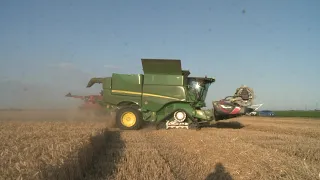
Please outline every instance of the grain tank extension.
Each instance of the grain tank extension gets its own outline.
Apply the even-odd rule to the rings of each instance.
[[[111,77],[93,78],[89,81],[87,87],[90,87],[97,83],[102,84],[103,92],[103,97],[101,103],[108,111],[116,111],[116,120],[117,126],[121,129],[138,129],[142,126],[144,122],[149,122],[153,123],[158,127],[159,124],[165,123],[167,128],[188,128],[193,127],[198,128],[203,124],[209,124],[219,120],[228,118],[229,112],[221,110],[215,112],[214,109],[205,110],[201,108],[206,107],[205,101],[207,94],[210,85],[215,82],[215,78],[199,77],[191,77],[189,70],[182,70],[180,60],[160,59],[141,59],[143,68],[144,74],[123,74],[113,73]],[[232,115],[242,115],[248,112],[248,108],[234,103],[230,102],[228,109],[233,108],[240,108],[240,110]],[[213,101],[214,108],[220,105],[218,103],[227,103],[224,101]],[[225,104],[221,107],[227,107]],[[239,98],[238,96],[233,99]]]

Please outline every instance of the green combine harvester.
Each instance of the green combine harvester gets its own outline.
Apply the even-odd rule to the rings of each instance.
[[[119,128],[125,130],[136,130],[141,128],[145,122],[154,123],[158,129],[160,124],[165,124],[166,129],[173,128],[194,128],[198,129],[203,126],[214,123],[217,121],[243,115],[252,112],[253,108],[248,107],[252,104],[253,92],[250,88],[244,87],[238,88],[234,96],[230,96],[225,99],[218,101],[213,101],[213,109],[203,109],[206,105],[205,101],[209,87],[215,80],[215,78],[199,77],[190,77],[190,71],[181,69],[181,60],[165,59],[141,59],[143,68],[144,74],[125,74],[113,73],[111,77],[93,78],[88,82],[87,89],[97,83],[102,84],[103,94],[103,98],[99,103],[108,111],[116,112],[116,123]]]

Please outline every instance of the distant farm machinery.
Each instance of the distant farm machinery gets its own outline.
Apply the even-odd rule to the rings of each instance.
[[[99,103],[102,99],[103,97],[101,92],[100,95],[82,95],[84,96],[78,95],[72,95],[69,91],[69,93],[64,96],[66,97],[70,97],[78,99],[80,99],[84,102],[77,108],[82,112],[90,113],[94,112],[96,115],[100,114],[104,114],[104,107]]]

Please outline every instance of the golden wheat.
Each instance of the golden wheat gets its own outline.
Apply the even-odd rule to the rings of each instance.
[[[200,131],[188,130],[153,130],[153,128],[145,128],[139,131],[120,131],[113,128],[114,122],[106,117],[92,119],[85,116],[71,117],[69,113],[53,112],[0,112],[0,179],[120,179],[240,179],[319,179],[320,165],[320,121],[304,119],[267,118],[245,117],[221,122],[211,128],[204,128]]]

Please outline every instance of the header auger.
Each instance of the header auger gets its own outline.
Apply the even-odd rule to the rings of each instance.
[[[160,124],[166,124],[166,128],[187,128],[194,127],[198,129],[202,126],[213,123],[220,120],[243,115],[253,110],[250,106],[254,98],[253,90],[245,86],[239,87],[234,95],[219,101],[213,101],[213,109],[203,109],[206,105],[205,101],[210,85],[215,82],[215,78],[188,76],[191,74],[189,70],[182,70],[180,60],[172,59],[141,59],[144,74],[125,74],[113,73],[111,77],[95,78],[90,79],[87,86],[88,88],[97,83],[102,85],[103,93],[101,101],[104,108],[109,111],[116,111],[116,124],[120,129],[131,130],[141,128],[144,122],[154,123],[158,128]]]

